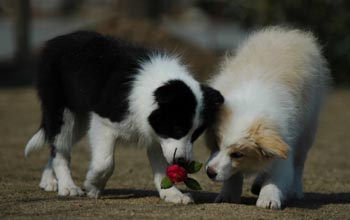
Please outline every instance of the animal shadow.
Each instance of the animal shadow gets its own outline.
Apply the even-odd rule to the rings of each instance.
[[[158,192],[154,190],[147,190],[129,189],[105,189],[103,193],[103,197],[107,198],[116,199],[126,199],[137,198],[152,197],[156,197],[158,196]]]
[[[310,209],[318,209],[325,205],[334,204],[350,204],[350,193],[331,193],[327,194],[323,193],[305,193],[303,199],[288,202],[287,207],[292,207]]]
[[[325,205],[334,204],[350,204],[350,193],[331,193],[327,194],[323,193],[305,193],[304,198],[299,200],[289,201],[286,205],[286,207],[310,209],[318,209]],[[158,197],[158,192],[154,190],[148,190],[126,189],[107,189],[104,193],[104,198],[115,199],[129,199],[133,198],[154,197]],[[196,204],[213,203],[215,199],[218,194],[213,192],[199,191],[190,191],[193,197]],[[241,204],[248,205],[255,205],[257,198],[253,196],[251,197],[241,197]]]
[[[127,189],[106,189],[103,194],[104,199],[105,198],[112,199],[126,199],[150,197],[158,197],[159,195],[157,191],[153,190],[149,190]],[[213,192],[199,191],[193,191],[189,192],[191,193],[196,204],[213,203],[215,199],[218,194]],[[251,205],[255,204],[256,200],[256,198],[252,197],[242,197],[242,203],[245,204]],[[186,192],[188,191],[183,191]]]

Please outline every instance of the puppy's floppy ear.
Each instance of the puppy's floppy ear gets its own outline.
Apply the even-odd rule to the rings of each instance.
[[[220,92],[210,87],[205,85],[201,85],[201,89],[203,93],[203,95],[206,107],[212,108],[213,107],[217,107],[223,104],[224,102],[224,98]]]
[[[272,134],[268,134],[264,136],[263,136],[256,140],[256,142],[260,147],[261,153],[265,156],[271,158],[278,158],[287,159],[288,157],[289,146],[277,135]]]
[[[273,126],[270,126],[262,120],[259,121],[255,122],[251,128],[250,127],[249,134],[250,138],[259,146],[259,149],[261,153],[264,157],[271,158],[278,158],[287,159],[288,155],[289,147],[287,143],[286,144]]]
[[[203,112],[204,124],[203,122],[204,127],[211,126],[214,122],[218,113],[219,109],[222,105],[224,102],[224,98],[219,91],[216,90],[208,86],[202,85],[201,84],[201,88],[203,95],[203,104],[204,102],[203,110],[204,108]]]

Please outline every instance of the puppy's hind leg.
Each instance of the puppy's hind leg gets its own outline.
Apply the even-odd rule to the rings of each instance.
[[[91,147],[91,157],[92,157],[89,170],[87,174],[86,179],[84,183],[84,188],[87,192],[87,195],[92,198],[98,198],[105,186],[108,180],[112,174],[114,169],[114,154],[116,139],[116,135],[114,129],[110,127],[104,122],[102,118],[97,115],[93,114],[91,121],[91,126],[89,131],[89,135]]]
[[[78,119],[72,112],[67,109],[65,109],[63,113],[63,123],[59,134],[55,136],[53,143],[52,161],[52,165],[53,169],[58,181],[58,194],[62,196],[80,196],[84,194],[84,193],[80,188],[76,186],[73,180],[71,175],[70,164],[70,158],[71,148],[75,142],[76,142],[82,137],[84,132]]]
[[[294,183],[293,190],[290,192],[291,196],[290,194],[291,199],[299,199],[303,198],[304,195],[303,190],[303,184],[302,177],[303,179],[304,166],[307,156],[309,150],[314,142],[317,125],[317,121],[315,121],[308,124],[310,125],[304,130],[304,132],[299,140],[295,154],[294,164],[295,170],[294,179]]]
[[[56,150],[55,146],[51,146],[51,150],[50,154],[49,159],[42,174],[41,180],[39,186],[41,188],[46,191],[57,191],[58,187],[58,182],[56,176],[54,172],[52,163],[55,156]],[[74,122],[73,137],[72,135],[73,140],[72,143],[76,143],[77,142],[85,135],[87,128],[87,116],[85,115],[74,115]]]
[[[49,160],[42,174],[41,179],[39,186],[41,188],[46,191],[57,191],[58,187],[58,182],[55,175],[53,170],[52,163],[53,157],[52,152],[50,155]],[[54,149],[53,146],[52,149]]]
[[[178,189],[174,186],[168,189],[161,189],[161,182],[163,178],[164,176],[165,178],[166,169],[168,165],[162,153],[162,148],[158,145],[154,146],[150,146],[147,150],[147,154],[154,174],[154,182],[157,189],[159,193],[161,199],[165,200],[163,201],[179,204],[185,204],[194,203],[193,199],[189,193],[183,193]]]

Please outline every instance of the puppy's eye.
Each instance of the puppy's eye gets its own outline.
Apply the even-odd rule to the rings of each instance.
[[[233,159],[238,159],[243,157],[245,155],[243,153],[236,151],[238,152],[234,152],[230,154],[230,157]]]

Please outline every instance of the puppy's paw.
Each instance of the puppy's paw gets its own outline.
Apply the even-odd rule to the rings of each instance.
[[[46,173],[44,172],[41,179],[39,186],[39,187],[45,191],[57,191],[58,187],[58,183],[56,178],[53,174]]]
[[[87,196],[94,199],[98,199],[99,198],[101,194],[101,190],[100,190],[96,188],[93,188],[88,191],[87,192]]]
[[[160,192],[160,197],[166,202],[168,202],[178,204],[189,204],[194,203],[194,201],[190,193],[183,193],[176,188],[174,187],[173,187],[169,189],[162,189]]]
[[[234,203],[239,204],[241,200],[240,195],[233,194],[229,193],[220,193],[215,199],[215,203]]]
[[[61,196],[83,196],[84,194],[84,192],[78,187],[73,184],[60,184],[59,182],[58,189],[58,195]]]
[[[281,209],[281,201],[273,198],[260,198],[260,196],[256,204],[257,207],[268,209],[279,210]]]
[[[256,205],[257,207],[269,209],[280,210],[282,205],[282,198],[280,190],[275,186],[273,185],[269,185],[262,188],[258,199]]]
[[[88,197],[96,199],[100,197],[102,190],[100,188],[93,185],[86,181],[84,184],[84,189],[86,192]]]

